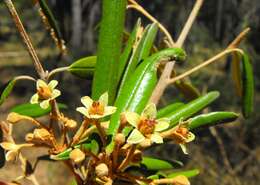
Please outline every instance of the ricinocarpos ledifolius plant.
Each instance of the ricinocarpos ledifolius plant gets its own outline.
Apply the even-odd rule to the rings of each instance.
[[[174,171],[175,166],[180,166],[181,162],[172,161],[146,156],[145,151],[151,147],[170,143],[180,147],[184,155],[189,155],[188,144],[192,143],[196,138],[195,130],[201,127],[207,127],[230,122],[235,120],[239,117],[239,113],[224,111],[202,113],[200,112],[219,97],[219,92],[215,91],[200,93],[192,83],[184,80],[190,75],[228,55],[233,56],[234,80],[237,84],[236,89],[241,96],[241,111],[244,118],[249,118],[253,111],[253,98],[254,88],[252,67],[248,56],[245,51],[239,48],[239,44],[245,37],[249,29],[243,31],[221,52],[198,65],[182,73],[178,73],[178,65],[184,62],[188,55],[182,47],[204,0],[197,0],[191,13],[179,36],[175,41],[165,27],[134,0],[102,0],[102,18],[99,28],[99,35],[97,52],[91,56],[84,57],[70,65],[48,71],[44,69],[11,0],[3,0],[27,48],[38,76],[34,77],[29,75],[13,77],[1,94],[0,105],[4,102],[12,91],[15,84],[22,80],[28,80],[35,88],[35,92],[27,102],[12,109],[6,119],[1,122],[1,153],[4,157],[0,158],[2,167],[6,160],[20,162],[22,166],[23,175],[14,179],[13,184],[19,184],[20,180],[26,178],[36,185],[40,184],[34,173],[36,169],[20,150],[29,150],[34,147],[48,147],[48,153],[43,157],[47,160],[63,163],[68,167],[75,178],[75,183],[79,185],[94,185],[131,184],[150,185],[164,184],[185,185],[190,185],[189,179],[199,173],[196,168],[188,171]],[[66,102],[59,102],[59,97],[63,96],[63,92],[59,90],[61,83],[55,77],[56,73],[70,73],[84,79],[93,79],[91,95],[83,95],[79,98],[82,104],[77,107],[74,111],[81,115],[81,120],[75,120],[65,115],[62,111],[66,106]],[[45,0],[37,0],[40,14],[47,28],[61,52],[65,53],[65,45],[54,17]],[[183,96],[189,96],[190,102],[175,102],[159,109],[157,105],[165,90],[168,86],[175,86]],[[132,30],[127,36],[127,42],[123,41],[126,10],[136,10],[152,23],[144,26],[139,18]],[[12,127],[21,122],[24,121],[35,126],[33,131],[26,134],[24,143],[17,143],[13,138]],[[154,41],[159,30],[165,35],[163,47],[157,47]],[[40,121],[39,117],[49,115],[48,123]],[[40,161],[43,156],[37,156]]]

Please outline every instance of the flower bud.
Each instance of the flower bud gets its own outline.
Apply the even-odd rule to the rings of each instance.
[[[115,138],[115,142],[119,145],[123,145],[121,144],[125,143],[125,136],[121,133],[117,134],[116,134]]]
[[[33,133],[34,137],[34,138],[39,139],[43,141],[49,140],[51,137],[51,135],[48,130],[47,130],[43,128],[39,129],[35,129]]]
[[[108,172],[109,172],[108,166],[104,163],[100,163],[102,164],[97,165],[95,169],[95,172],[98,178],[99,176],[100,178],[106,176],[108,176]]]
[[[135,150],[135,152],[134,153],[131,161],[134,163],[139,163],[142,159],[142,152],[139,150]]]
[[[77,122],[71,119],[69,119],[65,122],[64,126],[69,129],[75,129],[77,126]]]
[[[73,150],[72,150],[69,156],[71,160],[77,164],[81,163],[85,158],[85,153],[84,153],[79,149],[78,148]]]
[[[23,119],[24,119],[24,116],[21,115],[14,112],[10,112],[12,113],[9,113],[7,117],[7,121],[13,124],[18,122]]]
[[[31,142],[34,138],[34,134],[32,133],[28,133],[27,135],[26,133],[25,140],[27,142]]]

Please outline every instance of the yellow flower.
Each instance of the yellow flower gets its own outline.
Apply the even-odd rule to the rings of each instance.
[[[142,142],[146,139],[150,139],[152,142],[159,143],[163,143],[163,138],[161,137],[159,132],[164,130],[168,128],[169,126],[169,120],[165,118],[155,119],[157,113],[156,109],[155,104],[151,103],[152,104],[148,104],[142,113],[141,116],[136,113],[132,112],[125,112],[125,117],[129,124],[130,124],[135,128],[131,133],[127,140],[128,143],[133,144],[137,144]]]
[[[179,144],[184,154],[188,154],[187,149],[185,145],[185,144],[190,142],[194,140],[195,139],[195,135],[191,132],[188,129],[186,124],[181,121],[181,122],[176,128],[172,134],[171,137],[175,142],[175,143]]]
[[[50,81],[48,84],[42,80],[40,78],[36,83],[37,93],[34,94],[31,98],[30,103],[33,104],[40,103],[40,107],[44,109],[46,109],[48,108],[50,103],[49,102],[54,99],[60,96],[61,92],[54,88],[58,85],[58,81],[54,80]]]
[[[30,147],[34,145],[32,144],[17,144],[10,142],[3,142],[0,144],[3,149],[7,150],[7,152],[5,156],[7,161],[11,161],[15,160],[19,153],[21,149],[21,148],[26,147]]]
[[[112,114],[116,111],[116,107],[111,106],[107,106],[108,102],[108,94],[107,92],[100,96],[100,97],[98,101],[93,101],[89,96],[85,96],[81,98],[81,100],[82,104],[86,107],[78,107],[76,110],[81,113],[85,116],[90,119],[99,119]]]

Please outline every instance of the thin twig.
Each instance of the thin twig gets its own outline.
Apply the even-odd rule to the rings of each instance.
[[[181,32],[179,37],[176,42],[176,44],[178,47],[182,47],[183,44],[195,20],[200,9],[202,5],[204,0],[197,0],[191,12],[189,17],[186,22]]]
[[[12,0],[4,0],[5,3],[8,8],[11,15],[20,34],[23,39],[24,42],[27,47],[27,49],[29,53],[32,58],[34,66],[38,74],[41,79],[45,79],[45,73],[43,68],[38,57],[36,52],[28,35],[26,32],[17,12],[13,3],[12,4]]]
[[[170,78],[172,71],[174,67],[175,62],[174,61],[172,62],[168,62],[165,66],[161,76],[160,77],[160,78],[151,96],[149,101],[157,105],[159,101],[161,96],[162,96],[164,91],[168,85],[168,81]]]
[[[118,172],[119,171],[125,170],[123,169],[128,165],[132,158],[135,150],[136,149],[136,145],[131,145],[131,146],[128,152],[126,157],[122,162],[118,168]]]
[[[53,70],[50,72],[49,73],[47,79],[49,79],[54,75],[57,73],[64,72],[64,71],[68,71],[69,67],[59,67],[61,68],[57,68]]]
[[[180,75],[169,80],[168,83],[169,84],[175,83],[177,81],[186,77],[210,64],[216,61],[226,55],[233,52],[238,52],[243,53],[243,51],[242,50],[237,48],[232,48],[234,49],[227,49],[218,54],[204,62],[197,66]]]
[[[132,8],[135,9],[144,15],[153,22],[158,24],[159,29],[165,34],[168,40],[171,47],[175,46],[175,43],[171,35],[165,27],[155,18],[150,14],[140,5],[135,1],[134,0],[130,0],[128,1],[132,4],[127,6],[128,9]]]

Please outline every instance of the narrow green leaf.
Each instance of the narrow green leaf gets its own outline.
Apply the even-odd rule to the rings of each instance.
[[[157,78],[156,74],[157,68],[157,62],[163,59],[169,60],[173,59],[177,61],[183,61],[186,55],[184,51],[180,48],[168,48],[157,53],[149,57],[143,62],[139,65],[128,82],[126,86],[122,89],[122,93],[118,96],[116,100],[115,105],[117,109],[116,113],[111,116],[111,118],[108,130],[108,135],[114,136],[119,126],[120,115],[123,111],[127,110],[139,113],[141,113],[148,101],[156,84]],[[113,143],[107,147],[111,150],[113,146]]]
[[[184,104],[185,103],[179,102],[175,103],[174,103],[167,106],[161,109],[157,112],[157,118],[161,118],[166,116],[166,115],[171,113],[182,107]]]
[[[182,162],[178,161],[167,161],[163,160],[150,157],[143,157],[142,162],[141,160],[141,165],[144,165],[145,166],[147,170],[157,170],[155,171],[162,170],[167,170],[172,169],[177,167],[181,167],[183,164]]]
[[[215,91],[213,91],[190,102],[186,104],[179,109],[165,116],[165,117],[169,118],[171,127],[175,126],[180,120],[181,119],[186,119],[198,112],[214,101],[215,99],[219,97],[219,92]]]
[[[40,117],[45,115],[49,113],[50,113],[51,109],[51,107],[50,107],[46,109],[42,109],[39,105],[40,104],[36,104],[24,103],[26,104],[21,104],[14,107],[10,110],[10,112],[14,112],[19,114],[36,118],[36,117]],[[58,107],[61,109],[65,109],[68,107],[64,104],[60,104],[59,102]]]
[[[192,170],[182,171],[174,172],[168,175],[167,178],[173,178],[180,175],[187,176],[185,177],[190,178],[198,175],[199,174],[199,170],[198,169],[194,169]]]
[[[97,57],[95,56],[89,56],[80,59],[76,61],[70,65],[68,71],[72,73],[72,74],[81,78],[88,79],[92,79],[95,70],[96,62]]]
[[[127,43],[121,56],[120,57],[119,62],[118,77],[118,81],[120,81],[122,75],[128,62],[131,52],[132,54],[133,47],[136,41],[137,31],[140,29],[141,25],[141,21],[139,18],[133,30],[128,39]]]
[[[121,49],[122,42],[122,38],[124,27],[125,15],[127,0],[102,0],[102,17],[99,38],[97,56],[97,61],[96,70],[94,74],[92,89],[92,97],[95,99],[99,98],[104,92],[108,91],[109,95],[109,103],[113,103],[116,93],[118,74],[118,66]]]
[[[6,85],[1,95],[0,100],[0,105],[4,104],[3,103],[8,97],[12,91],[16,82],[15,78],[11,80],[7,83],[7,87]]]
[[[199,115],[195,117],[194,116],[188,126],[190,130],[197,129],[195,128],[202,127],[207,127],[212,126],[217,124],[221,124],[231,122],[237,119],[239,115],[235,113],[231,112],[211,112],[211,113]]]
[[[195,87],[190,83],[185,82],[181,80],[175,83],[176,88],[182,93],[185,98],[185,99],[189,100],[193,100],[199,97],[200,95],[200,93],[196,87]]]
[[[245,118],[246,118],[250,117],[253,111],[254,105],[254,81],[252,65],[251,66],[250,60],[247,54],[245,52],[242,57],[243,66],[242,73],[242,105],[243,103],[242,110],[243,114]]]
[[[138,44],[134,50],[131,57],[130,58],[123,75],[120,86],[118,94],[120,94],[125,85],[127,85],[127,81],[128,81],[130,77],[133,73],[135,71],[136,67],[140,61],[148,57],[150,53],[155,38],[158,30],[158,28],[157,24],[153,23],[155,24],[149,25],[147,26],[140,41],[139,40]]]

